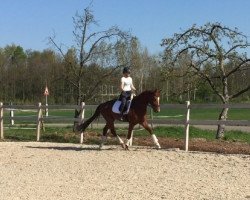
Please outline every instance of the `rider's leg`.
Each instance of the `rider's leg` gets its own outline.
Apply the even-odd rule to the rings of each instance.
[[[128,101],[131,97],[131,91],[125,91],[127,92],[122,92],[121,97],[121,104],[120,108],[121,116],[121,120],[123,120],[123,115],[125,111],[125,107],[128,105],[126,105],[127,103],[127,99]]]
[[[121,120],[123,120],[123,115],[126,103],[126,96],[122,96],[121,100],[121,104],[119,109],[121,113]]]

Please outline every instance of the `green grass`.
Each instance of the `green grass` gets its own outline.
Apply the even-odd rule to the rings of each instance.
[[[246,133],[241,131],[228,131],[225,135],[225,136],[224,140],[228,141],[239,142],[245,142],[249,144],[250,144],[250,133]]]
[[[205,108],[207,109],[191,109],[190,113],[190,117],[191,119],[200,120],[214,120],[218,119],[221,109],[209,108]],[[168,116],[168,119],[185,119],[186,111],[185,109],[174,109],[170,108],[172,109],[162,109],[160,113],[153,113],[153,116],[156,118],[162,116]],[[232,108],[234,109],[229,109],[228,114],[228,119],[231,120],[249,120],[250,118],[250,110],[248,109],[238,109]]]
[[[64,128],[45,128],[45,131],[41,130],[41,136],[40,141],[45,142],[50,142],[69,143],[79,143],[79,135],[72,132],[72,128],[71,127],[68,127]],[[36,141],[36,129],[16,129],[8,128],[10,129],[5,129],[4,132],[5,140],[18,141]]]
[[[154,132],[157,136],[162,137],[174,138],[179,139],[183,139],[185,138],[184,131],[184,127],[180,126],[171,126],[169,127],[158,127],[154,128]],[[195,138],[204,138],[204,139],[212,141],[212,140],[216,140],[215,137],[216,131],[212,130],[204,130],[191,126],[190,125],[189,135],[190,139]],[[237,141],[242,142],[246,142],[250,144],[250,133],[239,131],[226,131],[224,140],[230,141],[233,142]],[[135,131],[135,135],[138,136],[147,136],[148,134],[145,129],[141,131]]]
[[[41,141],[58,142],[64,142],[79,143],[79,135],[74,134],[71,127],[63,128],[52,128],[46,127],[46,130],[41,132]],[[36,130],[34,129],[31,130],[27,129],[11,129],[5,129],[5,137],[7,140],[20,141],[36,141]],[[184,138],[184,132],[183,127],[173,126],[171,127],[158,127],[153,130],[157,136],[164,137],[180,138]],[[215,120],[219,117],[220,109],[192,109],[190,117],[192,119],[205,120],[210,119]],[[186,109],[162,109],[160,113],[154,113],[154,118],[165,116],[169,116],[165,119],[185,119]],[[27,124],[36,124],[36,110],[22,112],[18,110],[15,112],[15,116],[33,116],[35,120],[27,120],[25,119],[15,120],[15,125],[21,125],[22,128],[35,128],[35,125],[31,126]],[[232,141],[239,141],[246,142],[250,145],[250,134],[239,131],[227,131],[225,134],[225,140]],[[215,136],[215,131],[207,130],[203,130],[190,126],[190,138],[204,138],[208,140],[214,140]],[[250,114],[249,109],[230,109],[228,115],[228,119],[233,120],[250,120]],[[72,118],[74,117],[74,109],[66,110],[62,110],[51,109],[49,112],[49,116],[67,117]],[[142,136],[148,136],[148,134],[144,129],[139,131],[135,131],[135,135],[139,137]],[[5,111],[4,116],[4,125],[7,126],[9,125],[9,118],[8,120],[9,113]],[[89,117],[93,114],[94,110],[92,109],[86,109],[85,114],[85,118]],[[118,131],[118,134],[126,135],[126,131]],[[55,123],[52,121],[45,121],[45,125],[51,123]],[[69,121],[65,124],[72,124],[74,121]],[[101,130],[95,130],[100,133],[101,133]]]
[[[44,130],[46,131],[41,130],[41,137],[40,141],[45,142],[73,143],[79,143],[80,137],[79,139],[79,134],[72,133],[72,127],[60,128],[51,128],[49,127]],[[16,141],[36,141],[36,129],[13,129],[5,129],[5,140]],[[158,127],[154,128],[154,133],[159,137],[163,137],[180,139],[184,139],[184,128],[181,126],[173,126],[169,127]],[[250,133],[239,131],[226,131],[224,140],[232,142],[244,142],[250,144]],[[190,139],[195,138],[203,138],[210,141],[215,140],[215,131],[211,130],[203,130],[190,126]],[[135,130],[133,134],[137,137],[141,137],[143,136],[150,137],[148,133],[144,130]],[[127,130],[125,129],[118,129],[117,132],[119,135],[125,137]],[[89,131],[96,132],[100,135],[102,131],[101,129],[88,129]],[[94,139],[91,143],[96,143]]]
[[[192,120],[193,119],[199,119],[203,120],[208,119],[218,119],[219,114],[221,110],[222,109],[209,108],[205,108],[207,109],[191,109],[190,115]],[[168,116],[168,119],[184,119],[186,114],[186,109],[176,109],[170,108],[172,109],[161,109],[161,113],[153,113],[153,116],[156,118],[160,116]],[[232,108],[234,109],[229,109],[228,115],[228,119],[233,120],[249,120],[250,118],[250,110],[248,109],[238,109]],[[49,112],[49,116],[67,117],[72,118],[74,117],[74,113],[75,113],[74,109],[62,110],[54,109],[50,109]],[[19,110],[14,111],[14,116],[30,116],[34,117],[34,122],[37,115],[37,114],[36,110],[28,111],[24,112]],[[94,109],[86,109],[85,112],[85,117],[88,118],[94,113]],[[4,117],[8,122],[9,113],[10,112],[4,112]],[[23,119],[19,121],[28,121],[24,119]],[[42,114],[45,115],[45,113]]]
[[[31,124],[36,123],[37,117],[37,110],[32,110],[24,111],[16,110],[14,113],[14,117],[23,117],[25,118],[19,118],[15,119],[15,124]],[[64,119],[63,118],[63,117],[70,118],[74,119],[75,111],[74,109],[62,110],[54,109],[50,109],[49,112],[49,117],[56,117]],[[4,112],[4,124],[9,124],[10,122],[10,118],[9,120],[10,113],[8,112]],[[85,117],[88,118],[93,114],[94,110],[88,109],[86,109],[85,113]],[[31,117],[34,119],[26,119],[25,117]],[[53,123],[53,122],[50,118],[49,123]],[[45,116],[45,112],[43,112],[43,116]]]
[[[36,130],[32,129],[14,129],[10,128],[8,129],[4,129],[4,134],[5,140],[18,141],[35,141],[36,139]]]

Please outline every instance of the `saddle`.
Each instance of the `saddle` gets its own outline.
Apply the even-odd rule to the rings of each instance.
[[[112,108],[112,112],[119,114],[121,113],[119,109],[120,105],[121,105],[121,101],[119,100],[117,100],[114,104]],[[128,112],[129,112],[132,100],[127,100],[124,110],[123,114],[128,114]]]

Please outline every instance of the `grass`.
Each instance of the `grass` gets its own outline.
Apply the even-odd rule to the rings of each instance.
[[[62,142],[79,143],[79,135],[72,133],[72,127],[60,128],[54,128],[46,127],[46,130],[41,132],[41,141],[54,142]],[[14,129],[10,127],[9,129],[5,129],[5,139],[13,141],[36,141],[36,130],[32,129]],[[184,132],[183,127],[179,126],[172,126],[170,127],[158,127],[154,129],[155,134],[161,137],[184,138]],[[215,109],[192,109],[190,114],[191,119],[205,120],[210,119],[217,119],[221,109]],[[15,112],[15,116],[30,116],[34,117],[34,120],[23,119],[15,120],[15,124],[21,126],[21,128],[35,128],[35,125],[29,126],[36,123],[36,110],[31,110],[24,112],[17,110]],[[154,118],[163,116],[167,116],[167,119],[185,119],[186,109],[162,109],[160,113],[154,113]],[[237,131],[226,131],[224,139],[228,141],[237,141],[246,142],[250,145],[250,134],[245,132]],[[214,140],[215,136],[215,131],[209,130],[203,130],[190,126],[190,138],[204,138],[208,140]],[[249,109],[230,109],[228,115],[228,119],[233,120],[250,120],[250,114]],[[49,116],[54,116],[62,117],[67,117],[74,118],[74,109],[65,110],[51,109],[49,111]],[[148,134],[144,129],[139,131],[135,131],[135,135],[139,137],[142,136],[148,136]],[[94,110],[90,109],[86,109],[85,114],[85,118],[89,117],[93,114]],[[4,112],[4,125],[9,124],[9,120],[8,118],[9,114],[8,112]],[[125,135],[126,133],[125,131],[119,132],[117,133]],[[54,123],[51,121],[45,121],[45,124]],[[100,133],[102,130],[93,130]],[[72,125],[72,121],[67,123]]]
[[[41,136],[40,141],[43,142],[50,142],[69,143],[79,143],[79,135],[73,133],[71,127],[67,127],[65,128],[46,128],[45,131],[41,130]],[[10,128],[5,130],[4,131],[5,140],[18,141],[36,141],[36,130],[34,129],[14,129]]]
[[[193,119],[198,119],[202,120],[211,119],[218,119],[219,114],[221,110],[220,109],[210,108],[203,109],[201,108],[197,109],[193,108],[195,109],[191,109],[190,115],[192,120]],[[152,113],[155,118],[162,116],[168,116],[168,118],[179,119],[184,119],[186,114],[186,109],[174,109],[170,108],[172,109],[161,109],[161,113]],[[250,118],[250,114],[249,109],[239,109],[231,108],[233,109],[229,109],[228,115],[228,119],[233,120],[249,120]],[[50,109],[49,112],[49,116],[67,117],[72,118],[74,117],[74,113],[75,113],[74,109],[62,110],[54,109]],[[34,121],[36,121],[37,114],[37,110],[29,110],[25,112],[18,110],[14,111],[14,116],[30,116],[34,117]],[[85,117],[88,118],[94,113],[94,109],[86,109],[85,112]],[[4,112],[4,117],[6,122],[8,121],[9,113],[10,112]],[[21,121],[25,121],[27,120],[23,120]]]
[[[80,140],[79,135],[72,132],[72,127],[58,128],[51,128],[49,127],[44,130],[46,131],[41,131],[41,137],[40,141],[45,142],[73,143],[79,143]],[[8,128],[10,129],[5,129],[5,140],[9,141],[36,141],[36,129],[14,129]],[[184,128],[180,126],[172,126],[168,127],[156,127],[153,132],[159,137],[163,137],[180,139],[184,139]],[[232,142],[244,142],[250,144],[250,134],[245,132],[239,131],[226,131],[224,140]],[[195,138],[203,138],[211,141],[215,140],[215,131],[209,130],[203,130],[190,126],[190,139]],[[150,136],[144,129],[142,130],[135,130],[133,134],[137,137]],[[121,136],[125,137],[126,133],[126,129],[118,129],[117,133]],[[103,131],[100,129],[88,129],[88,131],[100,133],[98,135]],[[91,140],[90,139],[90,143],[96,143],[95,139]]]
[[[200,109],[191,109],[190,113],[190,117],[191,119],[200,120],[209,120],[209,119],[213,120],[218,119],[221,109],[208,108],[210,109],[204,109],[198,108]],[[167,116],[168,116],[168,119],[184,119],[186,114],[186,110],[184,109],[162,109],[160,113],[153,113],[154,117]],[[250,118],[250,114],[249,109],[237,109],[233,108],[228,110],[228,119],[231,120],[249,120]]]
[[[169,127],[157,127],[154,129],[154,133],[158,136],[160,137],[164,137],[180,139],[184,139],[184,128],[181,126],[171,126]],[[236,141],[241,142],[245,142],[249,144],[250,144],[250,133],[239,131],[226,131],[224,140],[234,142]],[[215,131],[213,130],[205,130],[190,126],[190,136],[189,134],[190,139],[195,138],[203,138],[211,141],[216,140],[215,137]],[[145,136],[149,134],[144,130],[140,131],[135,131],[135,135],[138,136]]]

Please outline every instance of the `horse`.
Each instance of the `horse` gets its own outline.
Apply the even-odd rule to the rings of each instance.
[[[121,138],[117,135],[114,124],[115,120],[119,120],[121,118],[121,114],[112,112],[112,108],[117,99],[114,99],[100,104],[96,109],[93,115],[87,120],[83,123],[77,126],[77,131],[84,132],[87,127],[98,117],[102,115],[106,122],[106,123],[103,129],[102,137],[102,141],[100,145],[100,149],[102,147],[107,138],[108,130],[110,130],[113,135],[117,138],[122,147],[126,150],[128,150],[129,142],[130,144],[131,136],[132,132],[135,125],[139,124],[145,128],[150,134],[155,145],[157,149],[160,149],[161,147],[156,136],[153,133],[152,128],[148,125],[147,118],[146,113],[147,115],[147,106],[150,106],[154,112],[160,112],[160,90],[156,89],[157,90],[147,90],[138,95],[134,97],[131,103],[129,112],[123,116],[123,121],[128,122],[129,124],[128,132],[127,137],[125,144]]]

